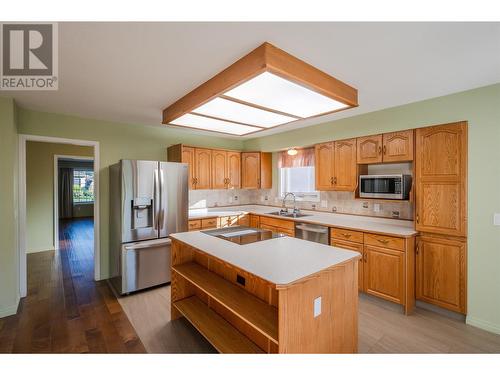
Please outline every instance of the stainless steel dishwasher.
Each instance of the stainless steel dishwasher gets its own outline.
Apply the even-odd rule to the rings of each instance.
[[[314,242],[325,244],[329,245],[329,228],[326,226],[297,222],[295,225],[295,237],[298,238]]]

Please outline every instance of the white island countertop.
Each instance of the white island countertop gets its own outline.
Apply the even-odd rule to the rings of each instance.
[[[238,244],[206,234],[200,231],[171,234],[171,238],[182,242],[241,269],[251,273],[260,278],[277,285],[287,285],[325,269],[361,256],[358,252],[348,250],[290,237],[281,237],[243,245]]]
[[[311,216],[296,218],[281,217],[274,215],[268,215],[272,212],[279,211],[280,208],[272,206],[256,205],[245,205],[241,206],[220,207],[200,209],[190,209],[189,214],[189,220],[204,218],[228,216],[250,213],[288,220],[316,224],[321,224],[326,226],[343,228],[383,234],[407,237],[413,236],[417,234],[414,228],[414,222],[412,221],[354,215],[305,210],[300,212]]]

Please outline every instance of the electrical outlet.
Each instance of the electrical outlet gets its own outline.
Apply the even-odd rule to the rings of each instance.
[[[314,318],[318,317],[321,313],[321,297],[316,297],[318,298],[314,299]]]
[[[264,198],[265,201],[268,201],[269,199],[270,198],[266,195]]]
[[[363,202],[362,205],[362,207],[366,209],[369,208],[369,203],[367,202]]]
[[[400,212],[398,211],[392,211],[392,218],[399,218],[400,216]]]
[[[496,226],[500,226],[500,213],[495,213],[494,216],[494,225]]]
[[[376,203],[375,203],[373,207],[374,211],[375,212],[379,212],[381,208],[380,204]]]
[[[238,201],[238,197],[236,194],[234,197],[234,201]]]
[[[332,207],[332,212],[335,212],[333,213],[337,212],[337,207],[335,206]]]
[[[321,200],[321,207],[323,208],[327,208],[328,206],[328,201],[326,200]]]

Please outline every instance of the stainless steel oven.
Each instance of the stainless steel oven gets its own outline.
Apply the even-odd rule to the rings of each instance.
[[[360,188],[359,192],[359,196],[363,198],[378,198],[385,199],[404,200],[408,199],[412,183],[412,176],[405,174],[396,174],[392,175],[361,175],[359,184]]]

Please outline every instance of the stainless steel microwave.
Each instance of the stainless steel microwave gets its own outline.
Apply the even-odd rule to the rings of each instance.
[[[361,175],[359,185],[360,187],[359,196],[363,198],[379,198],[383,199],[406,200],[409,198],[409,193],[411,189],[412,179],[412,175],[402,174],[397,174],[395,175]]]

